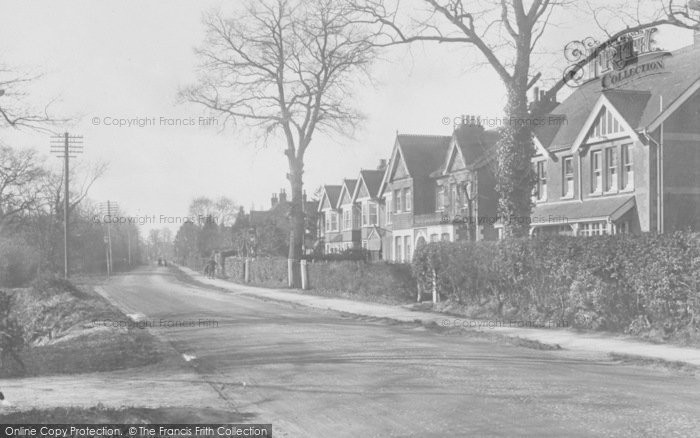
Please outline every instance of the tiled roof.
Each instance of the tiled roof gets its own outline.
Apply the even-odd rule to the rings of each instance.
[[[324,190],[333,208],[337,207],[338,200],[342,186],[338,185],[325,185]]]
[[[385,170],[361,170],[361,176],[372,198],[378,196],[378,193]]]
[[[410,174],[414,179],[428,177],[434,171],[439,168],[443,161],[451,138],[450,136],[425,135],[418,135],[398,134],[397,140],[401,149],[404,161]]]
[[[537,137],[546,149],[553,150],[568,148],[573,144],[595,104],[603,93],[634,129],[639,130],[647,127],[659,116],[661,102],[666,109],[700,79],[700,46],[690,46],[673,52],[668,56],[664,56],[665,69],[660,73],[637,77],[627,81],[620,88],[604,90],[600,79],[592,80],[581,86],[570,96],[552,110],[550,115],[560,115],[566,117],[566,122],[558,125],[545,124],[544,128],[536,130]]]
[[[499,132],[492,130],[486,131],[480,126],[460,125],[455,131],[453,135],[457,145],[459,147],[467,167],[474,165],[490,152],[498,140],[499,136]]]
[[[350,194],[351,196],[355,189],[355,186],[358,180],[356,179],[345,179],[344,178],[343,183],[346,187],[349,194]]]

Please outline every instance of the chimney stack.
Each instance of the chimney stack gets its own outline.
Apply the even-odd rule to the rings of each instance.
[[[385,159],[380,159],[379,162],[377,169],[378,170],[384,171],[386,169],[387,165],[387,160]]]
[[[287,201],[287,196],[285,190],[286,189],[280,189],[279,200],[280,203],[283,203]]]
[[[271,199],[271,208],[274,208],[278,203],[277,193],[273,193]]]

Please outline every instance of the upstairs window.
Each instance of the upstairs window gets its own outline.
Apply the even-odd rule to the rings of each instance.
[[[343,212],[343,229],[346,230],[351,230],[353,225],[352,220],[352,210],[350,209],[344,209]]]
[[[375,203],[369,203],[369,221],[368,225],[378,225],[378,205]]]
[[[602,185],[603,181],[602,174],[602,154],[600,150],[596,151],[592,151],[590,163],[591,163],[591,193],[600,193],[602,190]]]
[[[436,195],[436,211],[440,211],[444,209],[444,205],[445,187],[443,186],[438,186],[436,190],[437,190]]]
[[[410,212],[412,209],[412,196],[411,189],[407,188],[403,190],[404,197],[403,208],[404,206],[403,211]]]
[[[614,192],[618,190],[618,170],[617,147],[612,147],[605,150],[606,158],[606,167],[605,190],[607,192]]]
[[[621,164],[622,168],[621,183],[621,188],[624,190],[629,190],[633,189],[634,185],[633,163],[631,151],[631,144],[626,144],[621,146]]]
[[[574,196],[574,176],[573,157],[564,157],[562,160],[562,179],[563,183],[562,188],[562,197],[566,198],[570,198]]]
[[[535,190],[535,194],[536,200],[545,200],[547,192],[547,180],[546,165],[546,161],[540,161],[536,163],[535,171],[537,180]]]
[[[362,206],[362,215],[361,213],[362,219],[362,225],[363,227],[369,225],[369,206],[367,203],[363,203]]]
[[[330,217],[330,226],[329,230],[332,231],[337,231],[338,229],[338,216],[336,212],[331,212],[329,213]]]
[[[393,199],[394,203],[394,212],[398,212],[397,213],[402,211],[402,194],[401,190],[395,190]]]

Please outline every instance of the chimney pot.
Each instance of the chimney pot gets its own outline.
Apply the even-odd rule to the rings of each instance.
[[[387,160],[385,159],[380,159],[379,162],[377,169],[378,170],[385,170],[387,166]]]

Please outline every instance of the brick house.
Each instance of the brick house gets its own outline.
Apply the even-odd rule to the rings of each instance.
[[[392,231],[384,237],[385,259],[397,262],[409,261],[412,257],[415,242],[414,235],[414,218],[419,215],[433,214],[435,212],[436,180],[430,176],[441,164],[447,151],[450,140],[449,136],[398,134],[396,138],[392,153],[379,188],[379,197],[384,199],[386,227]]]
[[[465,118],[450,136],[397,135],[392,154],[380,186],[379,197],[384,199],[387,232],[384,238],[385,258],[397,262],[409,262],[417,245],[440,240],[451,241],[466,239],[478,240],[487,239],[495,240],[497,236],[494,226],[497,210],[498,199],[495,190],[495,178],[493,170],[494,146],[498,136],[497,131],[486,131],[477,118]]]
[[[341,251],[360,248],[361,243],[361,236],[360,213],[359,207],[353,200],[353,196],[358,179],[344,179],[341,186],[338,203],[337,203],[340,222],[340,244],[339,246]]]
[[[360,235],[361,247],[369,252],[370,260],[382,260],[384,254],[382,240],[387,234],[385,219],[386,219],[383,200],[379,196],[379,190],[386,166],[386,160],[381,160],[377,170],[361,170],[358,177],[354,192],[352,196],[352,203],[357,206],[360,216]]]
[[[498,195],[496,191],[495,166],[495,145],[499,137],[498,131],[486,131],[477,118],[471,117],[456,128],[450,141],[450,145],[440,168],[430,175],[436,179],[437,187],[435,212],[440,216],[441,229],[436,229],[429,226],[434,224],[434,218],[430,216],[425,218],[415,217],[415,224],[420,225],[423,221],[428,227],[420,235],[427,241],[433,242],[439,240],[455,241],[460,240],[495,240],[498,235],[494,226],[497,219]]]
[[[700,44],[672,52],[658,51],[639,56],[635,62],[622,69],[591,79],[560,104],[556,105],[543,119],[545,123],[535,131],[536,156],[531,160],[538,181],[533,196],[535,206],[530,219],[532,234],[551,233],[574,235],[593,235],[632,232],[667,232],[688,228],[700,230],[700,81]]]
[[[338,207],[339,196],[342,188],[340,185],[323,185],[318,204],[318,244],[326,254],[340,251],[342,247],[342,240],[340,218]]]

